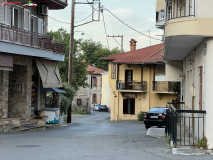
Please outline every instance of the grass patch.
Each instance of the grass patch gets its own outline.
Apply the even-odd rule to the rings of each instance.
[[[86,111],[72,111],[72,114],[75,115],[87,115]]]

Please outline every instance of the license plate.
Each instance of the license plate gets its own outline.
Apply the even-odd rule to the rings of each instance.
[[[158,118],[158,116],[152,116],[149,118]]]

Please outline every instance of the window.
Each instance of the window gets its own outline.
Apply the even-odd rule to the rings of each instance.
[[[98,95],[94,94],[92,96],[92,102],[93,104],[97,104],[97,96]]]
[[[0,90],[4,89],[3,88],[3,71],[0,70]]]
[[[155,75],[165,75],[165,64],[157,64],[155,67]]]
[[[112,63],[111,74],[111,79],[116,79],[116,64]]]
[[[159,10],[161,11],[156,12],[156,21],[160,21],[165,19],[165,15],[164,10]]]
[[[77,99],[77,104],[78,106],[81,105],[81,99]]]
[[[123,99],[123,114],[135,114],[135,99],[134,99],[126,98],[128,99]]]
[[[92,88],[97,87],[97,78],[96,77],[92,77]]]

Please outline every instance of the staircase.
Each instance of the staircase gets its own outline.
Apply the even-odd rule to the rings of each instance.
[[[17,124],[12,123],[11,125],[10,132],[14,132],[29,131],[41,130],[45,130],[46,128],[45,120],[39,119],[40,120],[34,119],[32,120],[21,120],[18,122],[15,123]]]

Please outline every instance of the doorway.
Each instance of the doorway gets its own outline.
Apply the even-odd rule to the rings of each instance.
[[[133,70],[125,70],[125,83],[126,89],[132,89],[133,77]]]

